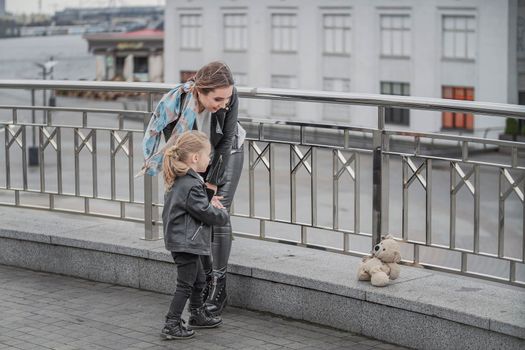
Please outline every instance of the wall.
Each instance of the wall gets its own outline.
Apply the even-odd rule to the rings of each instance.
[[[322,90],[324,77],[341,77],[350,79],[350,92],[380,93],[380,81],[396,81],[409,83],[411,96],[441,98],[441,86],[446,85],[474,87],[476,101],[516,103],[516,71],[512,46],[517,42],[510,33],[516,26],[508,19],[517,6],[517,0],[428,0],[423,2],[414,0],[388,1],[344,0],[268,0],[264,1],[232,0],[211,1],[201,0],[168,0],[166,5],[165,70],[165,82],[178,82],[180,70],[195,70],[209,61],[218,59],[227,61],[234,72],[247,74],[247,85],[255,87],[271,87],[271,75],[295,75],[298,89]],[[472,60],[448,60],[442,58],[442,16],[446,14],[472,15],[476,20],[476,58]],[[411,23],[411,55],[407,58],[380,58],[380,14],[409,14]],[[327,12],[351,14],[351,55],[323,55],[322,50],[322,14]],[[272,12],[298,13],[298,53],[271,53],[271,19]],[[248,13],[249,49],[243,52],[223,52],[223,13]],[[179,51],[179,13],[203,13],[203,49],[194,51]],[[432,132],[441,131],[441,112],[411,111],[410,129]],[[375,107],[352,107],[349,119],[327,119],[362,126],[376,126],[377,114]],[[295,116],[302,120],[323,121],[323,105],[298,103]],[[248,114],[253,117],[271,117],[270,102],[248,101]],[[475,128],[504,126],[504,118],[476,117]],[[520,84],[525,86],[525,65],[520,63]],[[408,128],[395,125],[399,129]]]

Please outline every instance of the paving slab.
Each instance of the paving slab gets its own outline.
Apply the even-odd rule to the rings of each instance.
[[[184,341],[163,341],[159,334],[171,297],[165,294],[155,293],[47,273],[38,272],[0,265],[0,312],[3,321],[0,325],[0,349],[137,349],[303,349],[312,347],[329,349],[343,346],[349,350],[368,349],[380,349],[379,346],[394,346],[388,343],[329,328],[299,322],[266,314],[229,307],[225,311],[223,325],[216,329],[198,331],[194,338]],[[19,303],[20,299],[32,301],[29,303]],[[317,339],[323,339],[321,348]],[[278,336],[274,335],[276,329],[280,331]],[[42,294],[50,298],[41,299]],[[8,329],[7,324],[15,325]],[[22,313],[26,316],[18,317]]]

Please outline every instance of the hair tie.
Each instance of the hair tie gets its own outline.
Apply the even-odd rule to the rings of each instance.
[[[166,151],[166,156],[172,158],[170,157],[174,157],[179,158],[179,154],[178,149],[173,146]]]
[[[186,93],[190,92],[193,87],[195,84],[196,83],[192,80],[189,80],[183,84],[183,89],[185,93]]]

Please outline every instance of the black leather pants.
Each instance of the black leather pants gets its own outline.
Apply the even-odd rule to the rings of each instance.
[[[202,256],[207,261],[203,261],[204,272],[208,275],[213,271],[219,277],[224,276],[226,272],[232,244],[232,229],[230,219],[227,224],[223,226],[213,226],[212,257],[211,261]],[[238,185],[243,166],[244,158],[244,148],[242,147],[233,153],[232,152],[225,170],[225,184],[217,188],[217,196],[223,196],[221,203],[229,210],[236,190]]]

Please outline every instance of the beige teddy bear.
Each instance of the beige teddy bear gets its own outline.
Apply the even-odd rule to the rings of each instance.
[[[387,285],[390,279],[394,280],[399,277],[400,272],[400,268],[397,263],[401,261],[400,249],[398,244],[390,234],[382,238],[381,242],[375,246],[371,256],[364,256],[358,270],[358,280],[366,281],[370,280],[372,285],[381,287]]]

